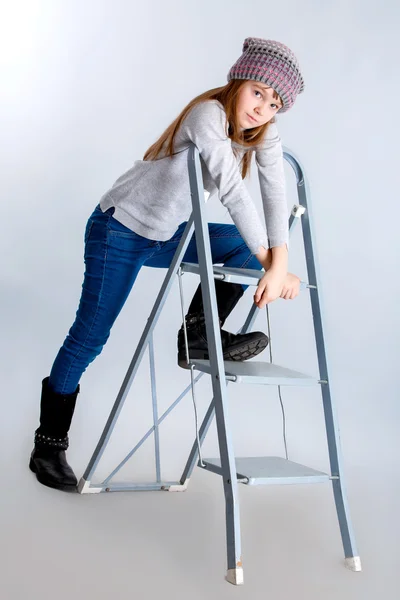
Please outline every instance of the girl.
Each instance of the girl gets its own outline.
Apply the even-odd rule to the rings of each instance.
[[[213,262],[232,267],[265,270],[253,298],[259,309],[277,298],[292,299],[298,295],[300,280],[287,272],[288,222],[281,143],[275,122],[275,114],[289,110],[305,86],[298,62],[289,48],[278,42],[256,38],[246,38],[242,54],[229,72],[227,85],[206,92],[192,100],[158,140],[102,197],[88,221],[85,232],[85,271],[81,297],[75,320],[55,360],[50,373],[42,382],[40,425],[36,432],[29,466],[42,484],[61,490],[76,491],[77,480],[64,454],[69,444],[68,435],[83,372],[101,351],[143,265],[158,268],[169,268],[192,210],[187,163],[187,149],[193,142],[200,152],[205,191],[217,191],[222,203],[228,210],[235,225],[210,223],[209,232]],[[224,360],[243,360],[258,355],[266,346],[269,338],[260,332],[237,335],[221,330]],[[186,317],[190,358],[208,358],[204,315],[200,285],[193,298]],[[221,328],[248,286],[215,281],[218,310]],[[248,173],[253,152],[257,164],[267,231],[261,222],[243,181]],[[178,334],[178,363],[186,368],[183,325]],[[194,234],[182,260],[194,263],[198,261]]]

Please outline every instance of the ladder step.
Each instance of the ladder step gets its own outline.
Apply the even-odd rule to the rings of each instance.
[[[266,457],[239,457],[235,459],[237,478],[239,482],[248,485],[294,484],[299,483],[316,483],[325,482],[330,480],[330,475],[284,458],[273,456]],[[204,469],[217,474],[222,475],[221,463],[220,458],[207,458],[202,460],[205,465]],[[201,467],[200,463],[197,464]]]
[[[217,266],[213,266],[213,271],[215,275],[221,275],[225,282],[242,283],[246,285],[252,285],[257,286],[264,273],[265,272],[253,269],[237,268],[233,268]],[[182,262],[181,267],[183,272],[188,272],[200,275],[200,269],[199,264]]]
[[[312,386],[320,383],[319,379],[272,363],[251,360],[246,362],[236,361],[224,361],[224,366],[226,379],[236,383],[274,385],[291,385]],[[194,359],[191,362],[196,370],[211,374],[210,360]]]
[[[223,267],[214,265],[213,268],[214,275],[217,275],[217,279],[222,279],[227,282],[258,286],[259,281],[264,274],[264,271],[254,269],[236,268]],[[183,272],[188,272],[200,275],[200,268],[198,263],[192,263],[182,262],[180,266],[181,266]],[[300,290],[304,290],[308,287],[307,283],[302,281],[300,285]],[[316,286],[309,286],[314,287]]]

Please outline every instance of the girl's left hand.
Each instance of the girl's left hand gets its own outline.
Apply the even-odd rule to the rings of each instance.
[[[295,275],[288,272],[281,292],[280,297],[286,300],[293,299],[299,294],[300,290],[300,286],[301,280]]]

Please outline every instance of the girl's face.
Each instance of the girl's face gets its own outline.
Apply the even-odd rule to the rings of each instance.
[[[261,126],[270,121],[282,106],[281,100],[274,90],[266,84],[251,80],[247,80],[240,90],[238,95],[237,104],[237,118],[241,129],[249,129]]]

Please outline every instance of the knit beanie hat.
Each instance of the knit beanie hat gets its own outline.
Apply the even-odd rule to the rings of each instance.
[[[244,40],[242,55],[231,68],[228,74],[228,82],[232,79],[245,79],[259,81],[273,88],[283,101],[283,107],[279,110],[279,114],[285,112],[291,108],[298,94],[304,91],[304,82],[297,59],[289,48],[280,42],[258,38],[250,37]]]

